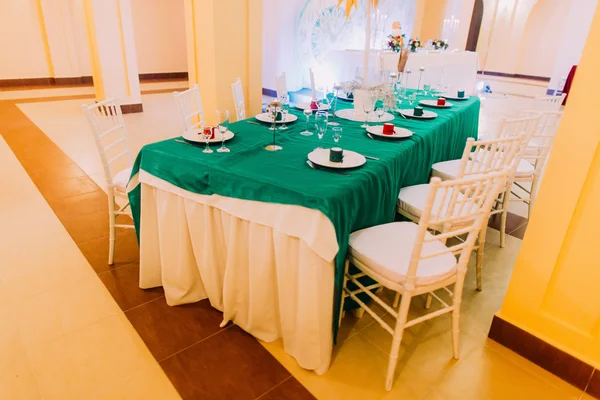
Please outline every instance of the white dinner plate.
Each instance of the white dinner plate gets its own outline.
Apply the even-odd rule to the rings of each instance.
[[[301,110],[306,110],[310,109],[310,103],[298,103],[293,106]],[[331,107],[328,104],[318,103],[319,109],[314,111],[326,111],[330,110]]]
[[[193,130],[184,132],[182,136],[185,140],[193,142],[206,143],[206,141],[202,135],[201,130]],[[222,143],[222,136],[220,132],[215,132],[215,138],[207,140],[210,143]],[[235,136],[233,132],[227,131],[225,134],[225,141],[231,140]]]
[[[266,123],[273,123],[273,118],[271,114],[267,113],[263,113],[262,114],[258,114],[255,118],[259,121]],[[286,118],[284,123],[290,123],[295,121],[299,118],[298,117],[292,114],[287,114]],[[277,124],[283,124],[284,122],[284,121],[277,121]]]
[[[330,152],[329,149],[316,149],[308,154],[308,159],[315,164],[325,167],[329,168],[342,169],[346,169],[355,168],[361,166],[366,163],[366,158],[360,154],[349,150],[343,150],[344,156],[343,161],[338,163],[329,161]]]
[[[366,117],[355,117],[354,113],[354,109],[344,109],[342,110],[337,110],[335,115],[340,118],[352,121],[361,122],[365,122]],[[394,120],[394,115],[387,112],[381,117],[381,119],[377,118],[377,117],[373,111],[369,116],[369,123],[381,123],[388,122]]]
[[[466,96],[462,98],[455,96],[445,95],[441,95],[441,97],[443,97],[449,100],[460,101],[465,101],[470,99],[470,96]]]
[[[437,113],[425,110],[423,110],[423,115],[421,116],[414,116],[414,109],[402,109],[404,110],[399,110],[399,113],[407,117],[417,119],[433,119],[437,117],[438,115]]]
[[[421,99],[420,104],[424,105],[428,107],[439,108],[450,108],[454,105],[452,103],[446,102],[446,104],[442,106],[437,104],[437,100],[422,100]]]
[[[413,135],[413,132],[405,128],[395,127],[395,131],[393,135],[387,135],[383,134],[383,127],[381,124],[376,126],[370,126],[366,129],[371,134],[385,138],[396,139],[407,138]]]

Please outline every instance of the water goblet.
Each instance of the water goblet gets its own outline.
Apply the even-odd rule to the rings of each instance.
[[[326,132],[327,128],[328,117],[328,113],[324,111],[318,111],[315,115],[315,128],[317,129],[317,133],[319,141],[319,146],[317,148],[322,149],[321,143],[322,139]]]
[[[289,113],[289,105],[282,97],[281,114],[282,112],[283,124],[278,128],[281,130],[285,130],[289,129],[287,125],[286,126],[287,117]]]
[[[367,99],[362,105],[363,106],[363,110],[365,114],[365,124],[364,124],[360,127],[365,129],[369,127],[369,120],[370,114],[373,110],[373,106],[374,106],[373,102],[371,100]]]
[[[381,119],[385,113],[385,110],[383,106],[379,106],[381,107],[377,107],[375,111],[376,117],[377,115],[378,122],[381,122]]]
[[[416,95],[417,94],[413,93],[409,95],[408,96],[408,100],[411,107],[412,107],[416,100]]]
[[[231,151],[225,145],[225,134],[227,133],[229,124],[229,110],[216,110],[217,123],[217,127],[222,139],[222,146],[216,152],[223,153],[227,153]]]
[[[309,129],[310,116],[311,117],[313,113],[311,109],[309,108],[303,111],[304,116],[305,114],[306,120],[306,127],[304,131],[300,132],[301,135],[306,136],[311,136],[313,135],[313,131],[312,133]]]
[[[427,84],[424,84],[423,88],[424,94],[427,98],[428,94],[428,92],[432,91],[431,90],[431,85]]]
[[[206,145],[205,150],[204,148],[203,153],[207,153],[208,154],[213,153],[213,151],[209,146],[209,142],[213,133],[213,129],[215,128],[209,127],[203,127],[202,130],[202,135],[205,141]]]
[[[341,126],[334,126],[333,128],[332,126],[332,131],[333,139],[336,144],[339,143],[340,139],[341,139],[343,130]]]

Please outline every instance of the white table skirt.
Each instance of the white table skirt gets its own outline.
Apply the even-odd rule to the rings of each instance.
[[[441,82],[448,85],[450,93],[460,90],[464,90],[469,94],[475,94],[476,90],[476,83],[479,61],[477,53],[464,51],[460,52],[445,51],[437,53],[429,53],[423,50],[415,53],[410,53],[405,69],[412,72],[408,81],[407,87],[412,88],[417,88],[419,79],[419,68],[424,66],[425,70],[421,84],[421,88],[426,84],[436,85]]]
[[[286,352],[294,357],[302,367],[323,375],[329,367],[332,349],[332,330],[334,271],[334,258],[338,250],[335,230],[329,219],[319,211],[297,206],[265,203],[191,193],[142,171],[137,178],[142,186],[140,229],[140,288],[149,288],[163,286],[167,303],[172,306],[195,302],[208,298],[212,306],[224,313],[224,321],[231,321],[260,340],[268,342],[281,338]]]

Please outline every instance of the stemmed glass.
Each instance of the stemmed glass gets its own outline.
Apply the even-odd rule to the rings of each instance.
[[[319,139],[319,144],[318,148],[322,150],[321,142],[324,135],[327,129],[328,115],[328,113],[324,111],[318,111],[315,115],[315,126],[317,130],[317,134]]]
[[[426,97],[428,96],[428,92],[432,91],[431,90],[431,85],[427,84],[424,84],[423,89],[425,97]]]
[[[278,128],[281,130],[285,130],[289,129],[286,124],[287,118],[287,116],[289,112],[289,104],[286,98],[286,96],[282,96],[279,100],[281,103],[281,110],[283,122],[282,125]]]
[[[334,126],[333,125],[332,130],[333,139],[336,144],[339,143],[340,139],[341,139],[343,130],[341,126]]]
[[[216,113],[218,130],[221,135],[222,139],[222,146],[216,152],[223,153],[227,153],[231,151],[225,145],[225,134],[227,133],[229,124],[229,110],[217,110]]]
[[[213,133],[213,128],[211,127],[203,127],[202,130],[202,134],[206,144],[206,148],[203,151],[203,153],[207,153],[208,154],[213,153],[213,151],[209,146],[209,140],[210,140]]]
[[[408,95],[408,100],[411,107],[412,107],[416,100],[416,94],[414,93]]]
[[[268,128],[270,129],[268,130],[275,131],[278,129],[277,124],[277,117],[281,111],[281,103],[277,101],[271,103],[268,108],[268,112],[271,117],[272,117],[273,121],[272,126]]]
[[[378,119],[378,122],[381,122],[381,119],[384,114],[385,114],[385,110],[383,106],[380,106],[376,108],[375,113]]]
[[[309,125],[310,117],[311,117],[313,113],[312,109],[308,108],[309,109],[305,109],[303,112],[306,118],[306,128],[304,131],[300,132],[301,135],[306,136],[312,136],[313,134],[314,133],[309,130]]]
[[[373,111],[374,103],[373,99],[368,98],[370,99],[365,99],[365,100],[362,105],[363,106],[363,110],[365,114],[365,124],[362,125],[361,128],[368,128],[369,126],[369,121],[370,113]]]

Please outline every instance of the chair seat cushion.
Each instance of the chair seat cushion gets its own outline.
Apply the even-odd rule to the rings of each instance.
[[[524,178],[532,176],[535,172],[535,168],[531,163],[526,160],[521,160],[517,168],[517,170],[515,176],[517,178]]]
[[[442,162],[437,163],[432,166],[432,176],[441,178],[443,180],[449,180],[456,179],[459,174],[461,159],[456,159],[458,160],[453,160]],[[467,172],[473,168],[467,164]],[[469,164],[473,161],[468,161]]]
[[[119,191],[119,192],[126,193],[127,191],[127,185],[129,181],[132,172],[132,168],[125,168],[125,169],[117,173],[113,178],[113,182],[115,189]]]
[[[352,233],[350,237],[349,248],[350,260],[357,260],[385,278],[398,283],[404,283],[409,267],[414,245],[418,231],[418,225],[411,222],[395,222],[365,229]],[[456,272],[456,258],[448,252],[441,255],[420,261],[416,273],[416,284],[420,286],[434,283],[445,279]],[[425,242],[422,249],[422,255],[427,255],[444,251],[448,248],[440,241]],[[426,237],[431,238],[431,234],[426,232]]]
[[[429,184],[421,184],[402,188],[399,195],[397,205],[399,212],[403,212],[414,216],[417,221],[420,218],[427,201],[428,196],[431,188]],[[443,191],[438,191],[435,198],[432,210],[432,217],[438,217],[437,213],[440,208],[440,204],[444,197]],[[445,197],[441,210],[442,216],[446,215],[451,199],[451,191]],[[459,193],[456,199],[460,200],[464,198],[463,194]]]

